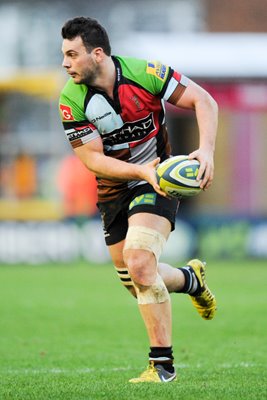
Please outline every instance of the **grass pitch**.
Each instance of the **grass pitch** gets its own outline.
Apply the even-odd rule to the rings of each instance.
[[[1,266],[0,274],[0,399],[43,400],[96,400],[100,399],[113,400],[201,399],[244,400],[267,399],[267,356],[266,301],[267,263],[253,260],[245,262],[211,262],[207,270],[208,283],[216,295],[219,309],[214,321],[205,321],[200,318],[186,295],[172,295],[173,305],[173,344],[179,381],[168,384],[147,384],[135,385],[128,383],[128,379],[138,375],[147,365],[148,342],[135,301],[121,285],[111,266],[90,266],[83,264],[72,266]]]

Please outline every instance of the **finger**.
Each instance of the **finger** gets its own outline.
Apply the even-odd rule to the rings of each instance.
[[[209,179],[206,184],[200,185],[201,189],[203,189],[205,191],[211,186],[212,182],[212,181],[213,180]]]
[[[161,189],[159,185],[157,184],[153,186],[155,191],[159,194],[164,197],[167,197],[167,194],[163,191]]]
[[[203,190],[207,190],[210,187],[213,180],[213,171],[212,173],[211,168],[207,168],[205,172],[205,176],[204,176],[200,186]]]
[[[160,158],[158,156],[156,159],[151,162],[152,166],[156,167],[160,162]]]
[[[200,184],[200,188],[204,190],[206,190],[208,186],[208,178],[204,179],[203,179]]]
[[[199,181],[204,180],[205,178],[206,173],[207,175],[207,168],[206,164],[202,163],[201,162],[198,173],[196,180]]]
[[[167,194],[163,191],[160,189],[157,191],[157,193],[166,198],[167,198]]]
[[[195,152],[193,152],[188,155],[188,159],[191,160],[197,158],[197,153]]]
[[[195,153],[192,153],[188,154],[188,160],[193,160],[195,157]]]

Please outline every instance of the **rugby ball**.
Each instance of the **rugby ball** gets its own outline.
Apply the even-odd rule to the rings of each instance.
[[[198,160],[194,159],[193,160],[189,160],[187,155],[180,155],[178,156],[174,156],[170,158],[159,164],[156,170],[156,175],[158,183],[160,187],[168,196],[179,199],[196,195],[200,193],[202,189],[200,187],[201,181],[196,180],[198,173],[200,164]]]

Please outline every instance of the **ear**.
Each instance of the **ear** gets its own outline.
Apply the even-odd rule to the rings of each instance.
[[[99,63],[100,62],[104,59],[105,54],[102,48],[100,47],[96,47],[98,48],[94,48],[91,53],[94,57],[95,61]]]

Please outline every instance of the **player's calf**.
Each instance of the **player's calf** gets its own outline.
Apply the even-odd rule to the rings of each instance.
[[[129,272],[127,268],[119,268],[115,266],[114,266],[117,272],[118,276],[121,281],[121,282],[126,289],[130,291],[130,292],[134,297],[138,297],[136,295],[136,290],[135,290],[133,282],[129,274]]]

